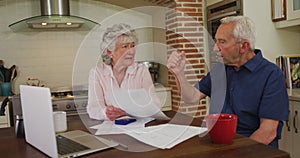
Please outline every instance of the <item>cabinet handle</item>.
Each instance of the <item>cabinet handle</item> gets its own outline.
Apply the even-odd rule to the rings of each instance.
[[[290,115],[291,117],[290,113],[290,109],[289,111],[288,120],[284,121],[286,122],[287,130],[289,133],[291,131],[290,124],[289,120],[290,122]]]
[[[286,122],[287,130],[288,131],[290,132],[290,130],[291,132],[290,127],[288,119]]]
[[[298,130],[296,126],[296,120],[298,113],[298,111],[295,111],[295,114],[293,120],[293,125],[295,129],[295,133],[298,133]]]

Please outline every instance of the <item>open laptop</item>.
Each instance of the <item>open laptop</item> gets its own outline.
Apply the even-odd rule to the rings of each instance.
[[[102,139],[86,132],[78,130],[72,131],[67,132],[56,135],[54,126],[53,115],[52,103],[50,89],[43,87],[37,87],[24,85],[20,85],[21,104],[22,106],[26,142],[30,144],[41,151],[47,155],[51,157],[73,157],[80,156],[94,152],[110,148],[118,145],[117,143]],[[71,146],[69,143],[66,147],[57,140],[67,140],[71,139]],[[73,149],[76,151],[73,153],[68,153],[71,147],[75,146],[80,149]],[[63,151],[57,148],[60,147],[67,151]],[[81,145],[76,144],[80,143]]]

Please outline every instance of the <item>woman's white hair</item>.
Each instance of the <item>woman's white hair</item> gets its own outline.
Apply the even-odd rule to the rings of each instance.
[[[115,49],[117,38],[120,36],[125,36],[123,37],[121,42],[123,43],[127,43],[132,42],[136,43],[138,42],[136,33],[129,25],[122,23],[118,24],[116,24],[109,28],[107,28],[103,35],[102,40],[100,44],[100,48],[102,52],[102,56],[101,54],[102,59],[105,64],[109,65],[113,62],[112,61],[111,57],[107,54],[107,50],[111,52],[113,52]]]
[[[250,49],[253,51],[255,48],[256,33],[255,26],[253,22],[250,18],[243,16],[230,16],[221,19],[221,24],[232,23],[236,24],[235,25],[233,31],[233,37],[237,40],[235,41],[240,42],[243,40],[248,40],[250,44]]]

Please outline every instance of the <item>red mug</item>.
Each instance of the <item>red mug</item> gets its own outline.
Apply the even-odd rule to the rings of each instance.
[[[231,143],[234,136],[236,132],[237,124],[237,116],[233,114],[210,114],[205,117],[206,123],[209,133],[209,135],[211,139],[214,143],[221,144],[227,144]]]

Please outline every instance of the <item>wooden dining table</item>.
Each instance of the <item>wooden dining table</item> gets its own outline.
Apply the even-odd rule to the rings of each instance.
[[[247,137],[237,134],[234,137],[233,141],[228,144],[216,144],[211,141],[208,134],[204,133],[193,137],[178,144],[170,149],[158,149],[143,143],[125,134],[104,135],[100,137],[116,141],[121,144],[119,146],[84,156],[82,157],[95,158],[120,158],[118,157],[127,158],[196,158],[270,158],[288,158],[290,157],[289,153],[257,142]],[[16,138],[14,126],[9,128],[4,128],[0,129],[0,157],[7,158],[38,158],[47,157],[47,156],[26,142],[25,138]],[[199,118],[195,118],[179,113],[173,111],[169,111],[165,114],[170,117],[170,120],[155,120],[145,125],[147,126],[158,125],[158,124],[169,123],[186,125],[203,127],[206,124]],[[77,129],[94,133],[97,131],[88,127],[102,123],[100,122],[102,121],[92,120],[85,114],[68,116],[68,130],[75,130]]]

